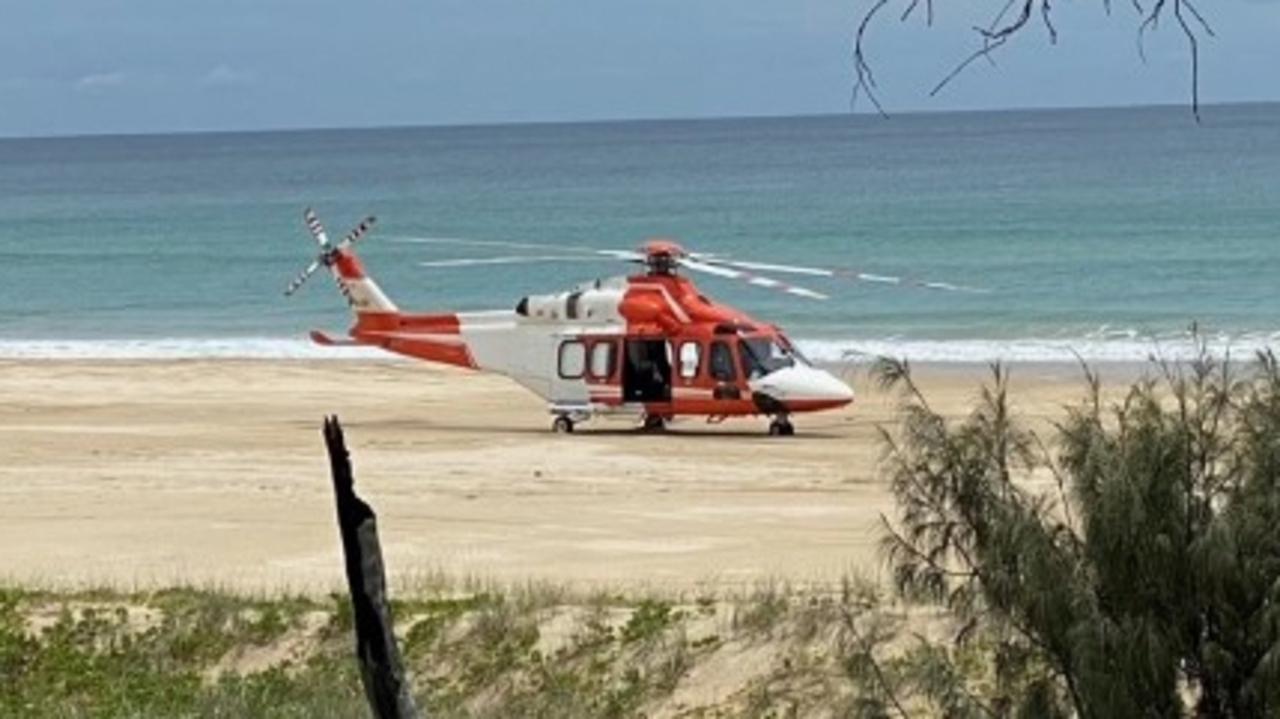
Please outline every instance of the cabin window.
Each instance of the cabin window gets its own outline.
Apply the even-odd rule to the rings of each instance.
[[[586,363],[586,348],[584,343],[578,340],[570,340],[561,343],[558,354],[559,374],[562,379],[579,379],[583,377]]]
[[[596,341],[591,347],[589,372],[592,378],[598,380],[606,380],[613,376],[616,359],[616,344],[613,340]]]
[[[680,376],[685,379],[691,379],[697,376],[699,370],[701,355],[701,348],[698,342],[691,341],[680,344],[679,358]]]
[[[732,382],[736,380],[736,371],[731,348],[727,342],[718,340],[711,343],[709,357],[709,374],[716,380],[724,382]]]

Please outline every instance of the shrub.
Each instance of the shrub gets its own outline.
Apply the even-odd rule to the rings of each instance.
[[[884,385],[901,390],[901,425],[884,433],[887,473],[898,508],[896,521],[885,520],[883,547],[901,596],[945,607],[957,624],[956,645],[982,649],[994,676],[957,671],[951,653],[931,653],[928,680],[911,684],[922,698],[941,707],[957,696],[968,697],[987,714],[1091,717],[1195,715],[1229,717],[1276,715],[1280,710],[1280,374],[1275,356],[1263,352],[1246,371],[1211,356],[1202,348],[1186,365],[1155,361],[1150,376],[1133,384],[1118,402],[1104,402],[1098,378],[1086,368],[1087,392],[1047,441],[1025,428],[1010,411],[1007,370],[997,365],[972,414],[953,422],[935,411],[912,379],[907,362],[882,360],[875,371]],[[1036,473],[1053,477],[1053,491],[1034,491],[1022,481]]]

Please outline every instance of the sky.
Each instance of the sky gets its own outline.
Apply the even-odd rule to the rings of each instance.
[[[46,135],[809,114],[849,112],[853,76],[850,55],[853,32],[871,0],[225,0],[0,0],[0,137]],[[897,20],[906,0],[893,0],[869,32],[867,47],[885,107],[891,112],[1184,103],[1189,99],[1190,67],[1186,39],[1171,21],[1147,37],[1145,63],[1136,49],[1137,17],[1130,0],[1115,0],[1109,17],[1101,0],[1055,3],[1056,45],[1037,22],[995,56],[995,64],[975,63],[935,98],[928,91],[978,44],[973,25],[986,24],[1004,0],[936,1],[935,23]],[[1200,45],[1203,102],[1280,101],[1280,0],[1200,0],[1201,8],[1217,34]]]

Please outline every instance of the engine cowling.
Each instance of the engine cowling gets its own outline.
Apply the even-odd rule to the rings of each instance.
[[[590,288],[552,294],[531,295],[521,299],[516,308],[516,313],[533,321],[559,322],[577,322],[593,324],[617,323],[623,321],[619,311],[624,291],[612,288]]]

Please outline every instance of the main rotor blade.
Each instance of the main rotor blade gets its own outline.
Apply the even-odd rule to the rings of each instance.
[[[771,263],[731,260],[710,256],[696,256],[703,262],[723,266],[762,271],[844,279],[882,284],[905,285],[937,290],[982,293],[987,290],[942,282],[922,280],[914,278],[883,275],[842,268],[819,268]]]
[[[795,295],[817,299],[828,299],[824,294],[792,285],[755,273],[760,272],[795,274],[882,284],[905,285],[937,290],[979,293],[986,293],[984,289],[916,278],[884,275],[843,268],[821,268],[775,263],[745,261],[725,259],[713,254],[695,252],[682,259],[681,264],[692,270],[723,277],[743,280],[758,286],[776,289]],[[446,237],[402,237],[390,238],[395,242],[419,244],[449,245],[581,253],[633,261],[642,261],[646,258],[639,252],[624,250],[607,250],[584,246]],[[451,260],[441,260],[439,265],[428,261],[423,266],[466,266]],[[469,260],[466,264],[483,264]]]
[[[412,244],[449,245],[502,248],[551,251],[579,252],[597,254],[605,251],[594,248],[569,245],[547,244],[494,240],[480,240],[463,238],[443,237],[400,236],[389,238],[389,241]]]
[[[312,274],[314,274],[321,265],[321,260],[318,258],[309,265],[293,280],[289,284],[284,292],[284,296],[290,296],[302,286]]]
[[[344,249],[352,245],[368,233],[372,228],[376,222],[376,217],[372,216],[368,216],[352,230],[340,241],[339,246]]]
[[[307,227],[322,249],[328,249],[329,242],[326,231],[312,208],[309,207],[304,210],[304,220]]]
[[[805,288],[788,284],[772,278],[732,268],[709,264],[700,260],[681,258],[679,262],[680,266],[692,270],[726,278],[742,280],[756,286],[781,291],[790,294],[817,300],[824,300],[829,299],[827,295]]]
[[[452,245],[544,251],[581,253],[596,256],[638,261],[644,259],[644,255],[635,251],[625,250],[602,249],[575,245],[547,244],[493,240],[478,240],[462,238],[438,237],[401,237],[388,238],[394,242],[413,244]]]
[[[479,266],[534,263],[541,262],[602,262],[609,261],[609,257],[574,256],[531,256],[506,256],[486,258],[465,258],[425,261],[417,262],[418,266],[430,268],[453,268]]]
[[[624,250],[604,250],[590,247],[540,244],[493,240],[475,240],[460,238],[432,237],[399,237],[393,241],[420,244],[434,244],[527,249],[553,250],[579,252],[631,261],[645,261],[645,256],[639,252]],[[827,295],[756,274],[710,264],[687,258],[680,258],[680,265],[692,270],[732,279],[742,280],[754,285],[786,292],[793,295],[820,300],[828,299]],[[479,261],[469,260],[424,261],[420,266],[463,266],[461,262],[468,264],[483,264]],[[495,258],[505,261],[491,264],[505,263],[508,258]]]

